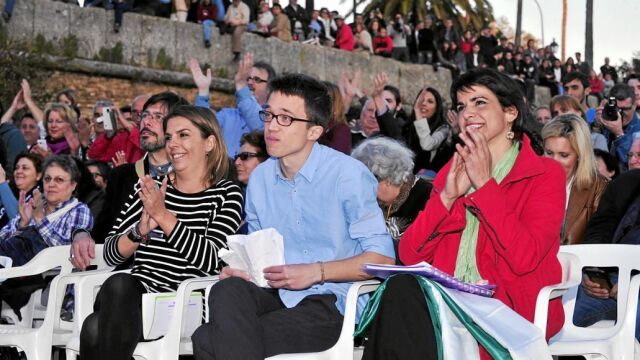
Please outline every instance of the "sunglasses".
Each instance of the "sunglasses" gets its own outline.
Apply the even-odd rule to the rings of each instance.
[[[238,153],[234,158],[234,160],[241,159],[239,160],[245,161],[249,159],[251,157],[262,157],[265,155],[261,153],[243,152],[242,153]]]

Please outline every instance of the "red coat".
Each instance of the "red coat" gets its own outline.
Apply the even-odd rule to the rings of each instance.
[[[355,42],[353,33],[350,26],[343,24],[338,30],[336,35],[335,46],[342,50],[349,51],[353,51]]]
[[[108,139],[104,133],[97,137],[89,149],[87,155],[92,159],[110,163],[114,157],[117,151],[124,151],[127,163],[133,163],[143,157],[145,152],[140,148],[139,139],[139,130],[135,127],[129,132],[122,130],[117,133],[113,138]]]
[[[521,150],[512,169],[500,185],[493,179],[469,196],[458,198],[449,212],[442,203],[439,194],[444,186],[451,162],[444,166],[435,178],[432,193],[424,209],[404,234],[399,243],[399,257],[407,265],[425,261],[450,274],[454,273],[456,260],[462,232],[465,225],[465,206],[477,213],[480,219],[476,254],[478,269],[482,278],[497,286],[495,297],[533,323],[537,296],[541,288],[561,282],[562,272],[557,256],[560,244],[560,231],[565,209],[566,192],[564,171],[556,161],[538,156],[532,150],[529,139],[525,137]],[[547,330],[547,339],[558,332],[564,322],[564,315],[560,299],[555,299],[549,305],[549,318]]]

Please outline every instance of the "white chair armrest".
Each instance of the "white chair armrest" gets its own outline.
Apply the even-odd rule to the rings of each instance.
[[[538,327],[542,332],[545,337],[546,335],[546,331],[548,315],[548,308],[550,300],[554,299],[563,295],[571,288],[580,285],[582,279],[581,274],[580,261],[576,255],[567,253],[559,252],[558,257],[563,267],[563,280],[561,283],[544,287],[540,291],[537,298],[536,303],[534,319],[534,325]]]
[[[354,282],[349,289],[347,294],[343,326],[341,331],[340,338],[352,338],[355,330],[356,318],[358,299],[360,295],[372,292],[378,288],[380,284],[379,280],[372,279],[370,280]]]
[[[219,281],[219,276],[214,276],[189,279],[180,284],[176,292],[176,305],[175,309],[179,309],[181,312],[180,316],[175,316],[172,321],[172,326],[166,336],[176,336],[179,342],[180,334],[183,332],[184,322],[188,308],[184,305],[188,304],[188,299],[193,291],[206,289]],[[207,299],[206,296],[203,301],[206,309]]]
[[[70,245],[60,246],[50,247],[43,250],[27,263],[21,266],[0,269],[0,279],[4,279],[41,274],[49,270],[60,267],[62,273],[66,273],[71,272],[72,266],[68,260],[70,252]]]

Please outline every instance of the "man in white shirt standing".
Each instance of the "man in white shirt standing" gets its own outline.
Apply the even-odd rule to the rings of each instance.
[[[226,30],[225,32],[232,34],[232,51],[234,55],[233,61],[237,61],[240,59],[240,55],[242,48],[242,34],[247,30],[247,26],[250,20],[250,8],[240,0],[233,0],[225,15],[224,20]]]

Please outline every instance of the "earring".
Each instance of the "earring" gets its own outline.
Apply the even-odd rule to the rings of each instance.
[[[507,132],[506,137],[507,139],[511,141],[513,140],[515,136],[514,132],[511,129]]]

